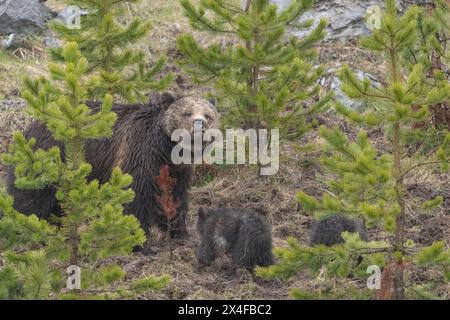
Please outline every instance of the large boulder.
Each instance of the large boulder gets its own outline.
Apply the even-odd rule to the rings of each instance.
[[[317,23],[321,18],[325,18],[329,21],[329,26],[327,31],[326,40],[351,38],[369,34],[370,30],[367,26],[364,18],[369,7],[376,5],[381,8],[383,6],[384,0],[316,0],[313,8],[302,16],[301,20],[308,19],[313,19]],[[284,8],[291,3],[292,0],[270,0],[279,5],[280,8]],[[296,30],[292,32],[300,37],[302,37],[310,32],[307,30]]]
[[[51,10],[41,3],[43,1],[37,0],[0,0],[0,35],[21,34],[26,34],[35,33],[46,28],[46,22],[54,16]]]

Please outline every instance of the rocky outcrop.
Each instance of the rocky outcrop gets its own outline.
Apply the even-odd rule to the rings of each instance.
[[[52,11],[44,5],[42,4],[40,0],[0,0],[0,35],[6,36],[12,34],[29,34],[38,32],[46,28],[47,21],[53,17]]]
[[[369,34],[370,30],[367,26],[364,17],[366,14],[369,7],[376,5],[381,7],[385,1],[382,0],[316,0],[313,9],[312,9],[302,16],[301,20],[312,19],[317,23],[322,18],[327,18],[329,25],[327,32],[326,40],[351,38]],[[275,3],[278,4],[281,9],[285,7],[293,0],[271,0]],[[304,31],[292,30],[293,33],[301,37],[309,33],[308,29]]]

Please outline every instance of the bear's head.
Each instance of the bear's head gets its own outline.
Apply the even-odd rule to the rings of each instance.
[[[183,97],[174,101],[167,106],[164,117],[164,128],[169,138],[175,130],[180,129],[186,130],[190,133],[193,133],[195,125],[201,124],[203,130],[214,129],[219,129],[219,120],[220,116],[215,107],[212,103],[205,99],[194,97]]]

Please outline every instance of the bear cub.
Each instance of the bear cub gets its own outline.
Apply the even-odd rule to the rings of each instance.
[[[367,233],[364,224],[362,220],[353,220],[346,217],[342,215],[333,215],[316,222],[315,223],[312,228],[310,239],[310,246],[319,245],[334,246],[332,245],[343,243],[344,241],[341,234],[345,231],[352,233],[358,233],[363,241],[367,241]]]
[[[198,254],[198,262],[202,265],[209,265],[215,260],[218,255],[223,253],[231,255],[234,266],[243,267],[249,270],[253,270],[255,266],[268,266],[273,264],[271,226],[260,213],[252,209],[234,208],[228,208],[210,209],[200,208],[198,212],[197,230],[199,234],[201,242]]]

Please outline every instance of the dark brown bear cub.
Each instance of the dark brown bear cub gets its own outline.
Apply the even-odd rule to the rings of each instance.
[[[241,208],[237,209],[231,208],[209,209],[199,208],[198,215],[197,230],[201,238],[201,242],[198,254],[198,260],[201,265],[210,265],[220,253],[230,254],[233,262],[235,266],[248,268],[252,270],[256,266],[267,266],[273,264],[272,245],[271,228],[262,215],[254,210]]]
[[[169,166],[169,175],[177,181],[173,191],[173,198],[180,202],[175,219],[171,223],[173,237],[181,237],[186,233],[185,216],[188,206],[188,192],[191,186],[192,166],[188,164],[175,165],[171,160],[171,152],[177,143],[171,140],[171,133],[177,129],[186,129],[189,133],[193,131],[194,122],[201,121],[205,129],[218,128],[219,116],[214,106],[206,100],[195,97],[188,97],[176,98],[169,94],[165,94],[145,105],[138,104],[134,105],[115,104],[112,109],[117,113],[118,118],[114,128],[112,137],[103,139],[87,141],[85,148],[86,161],[92,165],[91,180],[96,179],[102,184],[109,181],[113,168],[118,167],[133,177],[133,182],[131,186],[135,193],[135,200],[125,207],[125,213],[135,215],[139,220],[144,231],[148,234],[152,226],[157,226],[164,230],[168,225],[166,217],[158,201],[160,190],[155,180],[163,166]],[[27,215],[35,214],[41,218],[48,219],[51,214],[61,215],[62,211],[56,198],[56,189],[51,185],[41,190],[22,190],[15,187],[14,168],[9,168],[8,175],[8,191],[14,198],[14,206],[16,210]],[[54,140],[47,128],[40,122],[34,121],[25,132],[26,139],[34,137],[36,141],[36,148],[47,150],[54,145],[60,147],[64,159],[64,146],[59,142]],[[99,110],[99,103],[87,103],[94,113]]]
[[[346,217],[342,215],[337,214],[325,218],[319,221],[315,222],[312,229],[310,239],[310,245],[319,245],[334,246],[332,245],[343,243],[344,241],[341,235],[344,231],[352,233],[358,233],[363,241],[367,241],[367,233],[363,222],[359,220],[353,220]]]

